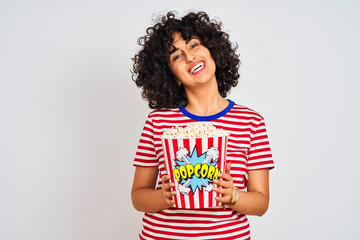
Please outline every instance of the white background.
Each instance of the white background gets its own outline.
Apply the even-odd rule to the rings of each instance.
[[[360,1],[279,1],[132,1],[88,0],[36,1],[0,0],[0,239],[55,240],[136,239],[141,227],[141,215],[131,206],[130,193],[134,170],[132,163],[140,133],[149,110],[131,79],[132,57],[139,48],[136,41],[152,23],[152,16],[175,9],[182,15],[190,9],[206,11],[210,16],[220,18],[232,40],[238,43],[241,56],[240,81],[229,97],[236,102],[259,111],[265,118],[276,167],[271,173],[271,201],[269,211],[262,217],[249,217],[253,239],[359,239],[360,191],[359,185],[360,109],[359,105]]]

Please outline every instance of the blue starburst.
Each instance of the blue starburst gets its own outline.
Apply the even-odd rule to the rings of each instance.
[[[213,183],[213,181],[209,179],[200,177],[199,179],[194,173],[189,184],[189,188],[190,187],[193,194],[194,194],[197,188],[202,192],[203,191],[203,187],[205,187],[211,183]],[[191,155],[192,156],[187,156],[185,157],[189,160],[190,164],[194,166],[198,164],[203,164],[204,161],[206,156],[206,152],[199,156],[198,155],[196,146],[195,146]],[[179,165],[174,167],[178,169],[179,169],[180,165],[186,167],[186,163],[182,161],[175,160],[175,162]],[[218,161],[214,161],[216,162],[209,162],[205,164],[211,165],[215,167],[217,166]],[[183,179],[179,182],[179,184],[183,184],[187,181]]]

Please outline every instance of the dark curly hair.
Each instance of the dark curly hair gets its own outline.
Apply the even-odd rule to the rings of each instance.
[[[208,48],[216,64],[216,71],[215,73],[218,85],[218,91],[222,97],[226,97],[231,88],[237,85],[239,76],[238,71],[240,63],[239,56],[236,52],[238,45],[230,43],[229,35],[221,30],[223,24],[214,20],[210,20],[208,15],[204,12],[190,12],[179,20],[175,18],[176,12],[168,12],[166,16],[162,16],[158,17],[155,25],[146,29],[146,35],[138,39],[138,44],[142,46],[142,50],[137,53],[133,59],[132,79],[136,83],[137,87],[142,88],[142,97],[148,101],[149,107],[153,109],[170,108],[181,105],[185,107],[188,102],[183,85],[177,85],[177,79],[169,67],[170,53],[170,46],[172,46],[174,33],[179,32],[185,41],[190,39],[195,36],[199,38],[201,44]]]

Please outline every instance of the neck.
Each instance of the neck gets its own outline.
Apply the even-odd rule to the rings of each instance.
[[[186,93],[188,101],[188,105],[184,108],[189,112],[198,116],[208,116],[213,115],[222,111],[228,106],[229,102],[221,96],[218,90],[216,82],[216,88],[198,88],[194,91],[187,90]]]

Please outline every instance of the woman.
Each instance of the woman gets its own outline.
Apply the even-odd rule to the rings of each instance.
[[[225,98],[231,87],[237,86],[239,61],[235,46],[229,40],[229,36],[221,30],[221,24],[210,20],[206,12],[190,13],[180,19],[176,19],[174,12],[170,12],[165,16],[161,17],[155,25],[147,29],[147,34],[138,40],[143,49],[134,57],[133,78],[138,87],[142,87],[142,95],[149,103],[150,108],[157,109],[148,115],[139,143],[134,163],[136,167],[131,196],[134,208],[145,213],[140,239],[250,239],[250,229],[246,215],[262,215],[267,211],[269,200],[269,169],[274,167],[263,118],[256,112]],[[219,174],[219,179],[213,181],[223,188],[214,187],[213,191],[221,193],[222,197],[215,199],[222,203],[223,207],[191,210],[173,208],[175,191],[170,191],[174,186],[165,170],[160,137],[165,129],[175,126],[184,126],[193,122],[208,122],[217,127],[229,132],[226,173]]]

